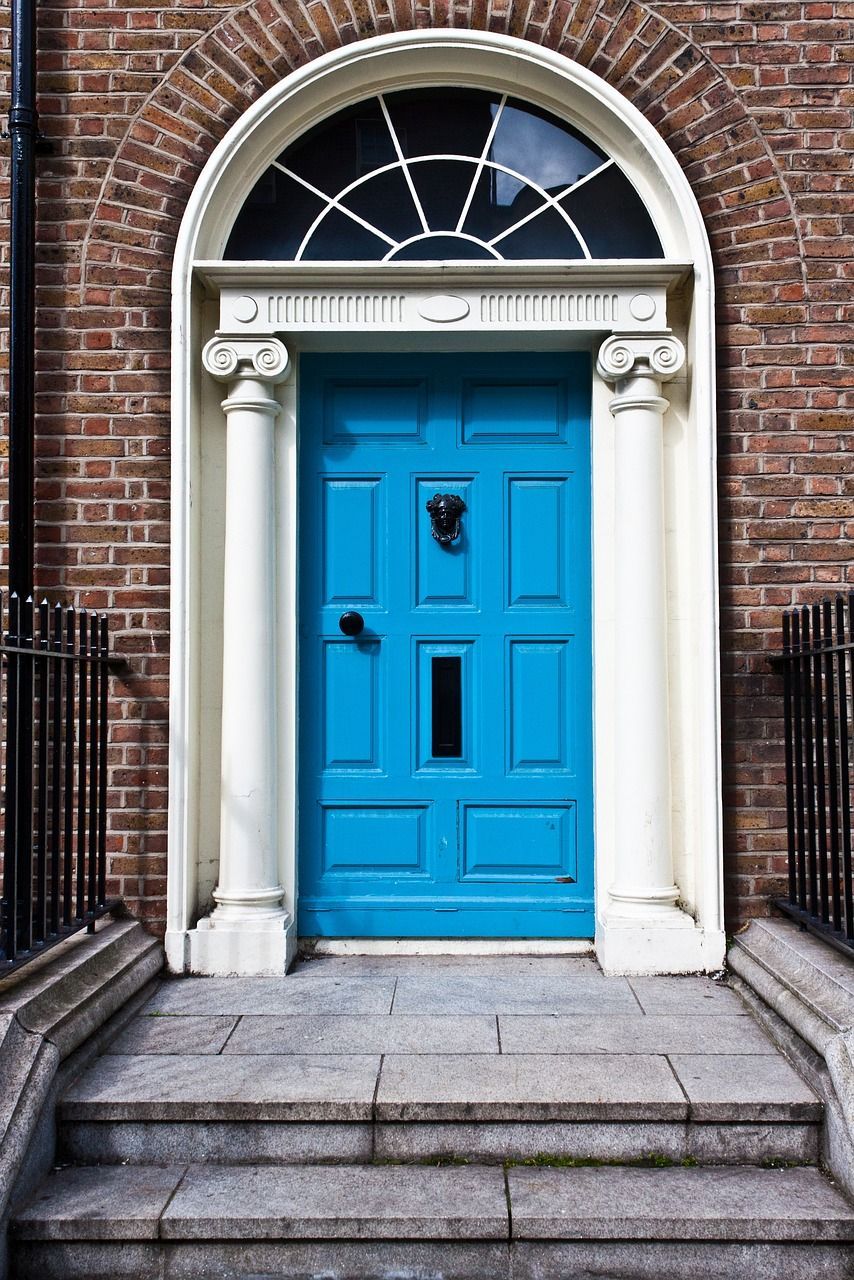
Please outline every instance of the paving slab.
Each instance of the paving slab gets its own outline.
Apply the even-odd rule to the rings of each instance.
[[[703,1015],[642,1015],[638,1009],[636,1016],[585,1017],[581,1016],[521,1016],[503,1015],[498,1019],[502,1053],[576,1053],[663,1054],[677,1053],[744,1054],[777,1054],[778,1050],[749,1014],[713,1016]]]
[[[158,1238],[160,1216],[184,1174],[186,1165],[166,1167],[121,1166],[108,1168],[72,1168],[59,1171],[49,1177],[25,1208],[16,1214],[12,1230],[16,1236],[29,1239],[71,1240],[83,1237],[92,1240],[135,1240]]]
[[[668,1057],[690,1103],[691,1119],[698,1122],[711,1121],[819,1121],[823,1107],[811,1090],[781,1055],[675,1055]]]
[[[567,1120],[624,1119],[664,1121],[685,1119],[688,1111],[684,1096],[665,1058],[639,1055],[518,1055],[390,1055],[384,1059],[377,1095],[376,1114],[379,1121]]]
[[[145,1016],[135,1018],[128,1026],[104,1051],[108,1055],[170,1054],[193,1054],[198,1055],[219,1054],[239,1020],[234,1016],[177,1016]]]
[[[258,1120],[323,1121],[370,1120],[380,1057],[367,1055],[343,1056],[322,1055],[232,1056],[148,1056],[122,1057],[117,1055],[100,1058],[66,1093],[60,1110],[64,1120]]]
[[[453,1016],[407,1015],[393,1016],[289,1015],[284,1017],[247,1016],[241,1019],[224,1052],[228,1054],[319,1054],[498,1053],[497,1019],[492,1015]]]
[[[854,1211],[838,1190],[816,1169],[771,1170],[756,1168],[639,1169],[602,1167],[570,1169],[513,1168],[507,1172],[514,1238],[707,1240],[854,1241]]]
[[[339,973],[312,973],[312,966],[307,966],[304,972],[280,978],[243,977],[239,978],[189,977],[166,979],[142,1012],[146,1014],[225,1015],[305,1013],[388,1014],[397,981],[393,974],[379,973],[367,976]]]
[[[607,978],[593,968],[578,972],[570,967],[571,962],[564,961],[564,971],[539,973],[535,968],[523,972],[508,970],[500,980],[495,975],[434,972],[427,967],[420,974],[403,974],[398,980],[394,997],[393,1014],[577,1014],[638,1014],[638,1005],[625,978]]]
[[[745,1006],[738,996],[724,984],[707,977],[683,976],[664,976],[660,977],[633,977],[628,980],[644,1013],[651,1015],[673,1015],[677,1016],[698,1015],[736,1015],[745,1013]]]
[[[161,1235],[166,1239],[484,1239],[506,1239],[510,1235],[503,1172],[497,1168],[429,1168],[410,1166],[301,1167],[273,1168],[267,1166],[224,1168],[192,1166],[161,1218]]]

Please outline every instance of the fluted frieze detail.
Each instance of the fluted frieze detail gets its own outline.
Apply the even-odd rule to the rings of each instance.
[[[217,336],[208,341],[203,350],[202,357],[204,368],[217,380],[227,382],[239,377],[257,377],[270,384],[282,382],[289,372],[290,360],[287,349],[281,341],[274,337],[251,339],[223,336]]]

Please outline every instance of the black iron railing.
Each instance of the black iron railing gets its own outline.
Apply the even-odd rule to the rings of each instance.
[[[34,610],[32,599],[21,600],[14,592],[8,599],[7,617],[0,598],[5,799],[0,910],[0,974],[12,970],[83,927],[93,928],[95,920],[116,904],[106,898],[107,734],[109,647],[107,617],[43,602]]]
[[[854,593],[783,613],[783,653],[774,661],[782,670],[784,682],[784,721],[788,844],[788,897],[777,901],[776,905],[805,926],[846,950],[854,949],[854,881],[852,877],[852,776],[850,755],[854,726],[852,708],[854,694]]]

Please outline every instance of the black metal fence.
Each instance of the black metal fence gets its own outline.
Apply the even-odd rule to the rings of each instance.
[[[850,754],[854,725],[851,720],[854,692],[854,593],[786,612],[783,617],[783,651],[777,660],[784,678],[784,722],[788,840],[788,898],[776,902],[783,911],[845,950],[854,949],[854,882],[852,878],[852,778]]]
[[[83,927],[93,928],[95,920],[116,904],[106,900],[107,732],[109,647],[107,617],[43,602],[34,610],[32,599],[21,600],[12,593],[6,609],[0,597],[5,800],[0,909],[0,975],[12,970]]]

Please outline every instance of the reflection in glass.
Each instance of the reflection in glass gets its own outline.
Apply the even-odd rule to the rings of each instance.
[[[567,125],[529,105],[510,100],[506,103],[499,122],[489,158],[523,173],[527,179],[552,194],[563,191],[602,163],[607,157],[589,141],[584,139]]]
[[[542,197],[522,180],[490,167],[485,167],[476,183],[463,228],[467,232],[478,236],[487,241],[505,231],[534,209],[542,205]]]
[[[661,242],[640,197],[614,161],[571,126],[537,107],[493,92],[441,88],[378,95],[335,114],[293,142],[258,180],[236,219],[224,253],[226,258],[281,260],[559,259],[618,257],[661,258]]]

